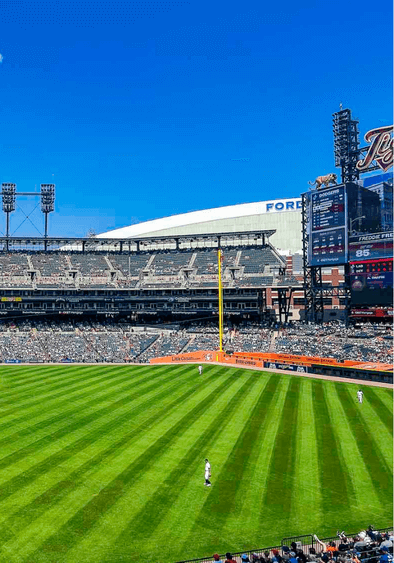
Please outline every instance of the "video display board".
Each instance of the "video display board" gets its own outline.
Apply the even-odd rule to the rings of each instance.
[[[382,305],[391,306],[393,302],[393,258],[384,260],[368,260],[350,263],[350,274],[351,294],[352,304],[357,305]]]
[[[346,260],[346,238],[345,227],[340,227],[338,228],[324,231],[311,234],[310,261],[311,265],[320,265],[343,264]]]
[[[345,226],[345,186],[337,186],[337,187],[314,192],[311,195],[311,232],[313,233],[319,231]]]
[[[347,259],[347,247],[346,214],[347,211],[345,185],[341,185],[330,188],[321,190],[317,190],[309,194],[309,262],[310,266],[341,264],[345,263]]]
[[[373,259],[378,259],[391,258],[393,255],[393,232],[381,232],[379,233],[362,234],[355,236],[351,236],[349,239],[349,262],[362,261]]]

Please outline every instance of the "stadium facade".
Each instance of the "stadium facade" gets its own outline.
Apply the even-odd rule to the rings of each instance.
[[[294,254],[302,251],[301,206],[301,198],[277,199],[222,207],[190,212],[143,222],[100,234],[97,238],[115,238],[122,239],[133,238],[173,236],[243,232],[262,230],[273,230],[277,231],[270,238],[270,243],[282,253]]]

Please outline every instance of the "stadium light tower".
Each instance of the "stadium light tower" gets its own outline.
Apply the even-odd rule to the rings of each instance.
[[[44,237],[47,238],[48,224],[48,214],[54,211],[55,191],[55,184],[41,184],[41,210],[45,216],[45,232]]]
[[[2,183],[2,206],[3,210],[6,214],[6,237],[9,238],[9,214],[15,210],[16,192],[16,184],[10,183]]]
[[[352,119],[351,109],[342,109],[342,106],[340,111],[333,114],[334,149],[335,161],[335,166],[341,168],[342,174],[342,182],[344,183],[357,181],[359,178],[359,172],[356,167],[360,155],[359,142],[358,120]]]

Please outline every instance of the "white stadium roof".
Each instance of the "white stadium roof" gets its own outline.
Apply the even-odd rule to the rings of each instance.
[[[241,231],[243,223],[247,231],[251,221],[243,221],[242,218],[253,218],[258,219],[259,228],[265,229],[267,222],[272,226],[272,220],[267,221],[269,216],[275,215],[279,225],[283,225],[283,215],[287,216],[295,214],[300,215],[301,198],[289,198],[285,199],[277,199],[259,202],[240,204],[185,213],[139,223],[97,235],[97,238],[134,238],[147,236],[173,234],[179,228],[179,234],[185,234],[185,229],[192,234],[202,233],[205,225],[210,233],[214,232],[215,223],[217,227],[217,232]],[[227,220],[232,220],[230,224],[232,228],[228,228]],[[222,228],[227,224],[227,228]]]

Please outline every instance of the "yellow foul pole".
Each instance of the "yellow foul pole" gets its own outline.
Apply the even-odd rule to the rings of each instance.
[[[219,304],[219,349],[221,353],[223,350],[223,300],[222,289],[221,266],[221,251],[219,248],[218,253],[218,282]]]

